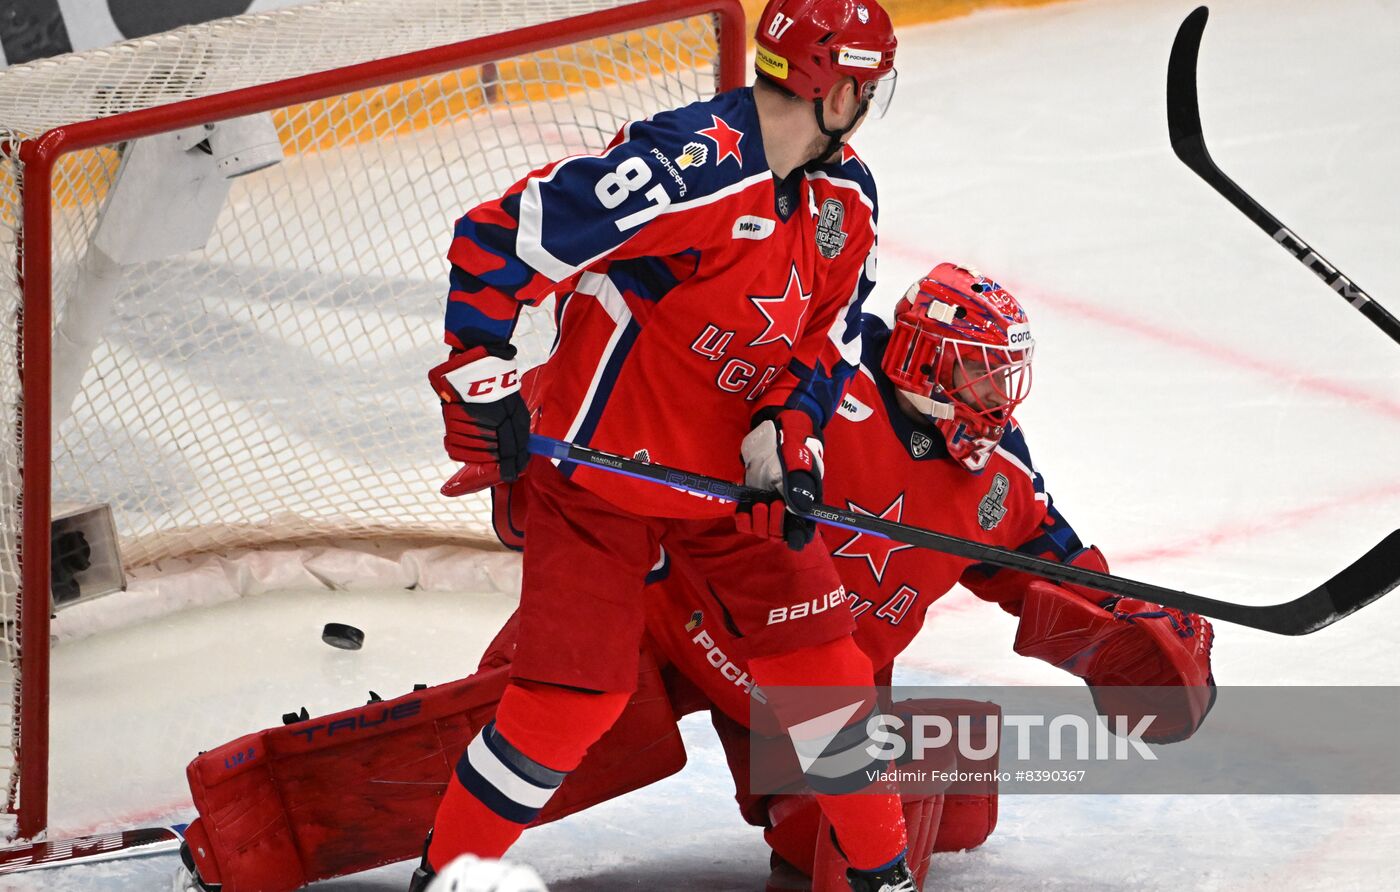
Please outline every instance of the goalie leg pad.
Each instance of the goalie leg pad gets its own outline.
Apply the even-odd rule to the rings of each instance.
[[[923,888],[930,866],[934,839],[941,816],[944,798],[942,793],[904,796],[901,802],[904,820],[908,835],[908,846],[905,852],[905,858],[919,888]],[[847,878],[847,869],[851,866],[839,848],[829,823],[823,815],[816,836],[816,844],[812,872],[812,892],[849,892],[850,884]]]
[[[772,796],[769,802],[770,827],[764,832],[765,839],[784,866],[781,872],[785,878],[798,874],[809,879],[798,886],[787,880],[780,885],[770,880],[770,889],[785,888],[809,889],[813,892],[849,892],[846,870],[850,866],[837,845],[831,828],[814,797],[807,795]],[[921,886],[927,876],[943,811],[945,797],[941,794],[915,794],[902,797],[901,806],[908,835],[907,862]]]
[[[971,793],[953,794],[930,792],[904,794],[901,801],[908,837],[907,862],[921,885],[926,877],[933,852],[975,847],[989,835],[995,823],[996,790],[981,787]],[[778,857],[799,871],[812,877],[812,892],[848,889],[845,870],[849,867],[814,796],[779,795],[765,798],[768,819],[765,839]],[[900,711],[918,715],[945,715],[958,727],[958,716],[969,716],[970,749],[985,750],[988,718],[999,723],[1000,709],[995,704],[977,701],[931,699],[900,702]],[[975,761],[960,761],[956,748],[950,746],[927,752],[917,766],[928,771],[963,770],[985,772],[996,770],[998,760],[995,751]],[[956,801],[957,806],[950,815],[948,806]]]
[[[945,852],[972,849],[982,844],[993,832],[997,823],[998,791],[995,773],[999,766],[999,750],[987,751],[987,735],[995,729],[997,743],[1002,739],[1000,731],[1001,708],[993,702],[953,699],[932,699],[908,702],[911,708],[922,714],[940,714],[952,721],[961,733],[962,727],[958,717],[969,717],[967,745],[956,750],[958,772],[991,775],[989,780],[957,784],[944,798],[942,814],[933,844],[933,852]],[[969,757],[969,753],[985,753],[977,758]]]
[[[453,768],[453,760],[493,718],[510,671],[504,666],[406,696],[247,735],[202,754],[188,765],[187,778],[199,817],[192,826],[191,852],[202,879],[222,883],[224,892],[290,892],[309,883],[418,857]],[[684,750],[657,669],[644,657],[637,688],[619,719],[589,752],[534,823],[546,823],[669,776],[685,765]]]

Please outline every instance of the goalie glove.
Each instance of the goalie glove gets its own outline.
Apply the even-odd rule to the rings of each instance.
[[[773,499],[742,503],[738,507],[737,525],[740,530],[758,535],[784,539],[792,550],[802,550],[815,536],[815,522],[801,516],[821,504],[824,466],[822,441],[810,416],[801,410],[786,409],[770,414],[762,414],[755,418],[755,426],[740,444],[747,486],[774,493]]]
[[[1170,743],[1193,735],[1215,702],[1215,684],[1211,669],[1212,625],[1201,616],[1127,597],[1116,597],[1085,588],[1037,579],[1027,585],[1015,642],[1016,653],[1044,660],[1086,680],[1101,715],[1128,717],[1130,727],[1140,718],[1153,717],[1141,739],[1149,743]],[[1107,564],[1096,548],[1089,548],[1075,554],[1067,563],[1107,573]]]
[[[520,378],[515,361],[515,349],[511,344],[457,351],[445,362],[429,370],[429,381],[441,401],[445,429],[444,446],[449,458],[467,465],[499,467],[500,480],[513,481],[520,476],[529,458],[530,413],[520,393]]]

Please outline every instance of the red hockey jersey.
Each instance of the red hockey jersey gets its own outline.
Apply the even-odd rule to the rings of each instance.
[[[889,332],[879,320],[864,316],[863,361],[826,432],[825,500],[832,505],[1065,562],[1084,546],[1054,505],[1034,467],[1020,429],[1012,426],[982,472],[971,472],[948,455],[943,439],[934,427],[908,419],[897,407],[893,386],[879,369]],[[931,605],[960,582],[980,597],[1018,615],[1028,576],[865,534],[822,525],[820,529],[845,588],[847,605],[857,617],[856,641],[870,658],[882,683],[888,683],[890,666],[920,630]],[[753,683],[743,656],[743,644],[724,623],[725,609],[708,586],[688,569],[683,556],[675,555],[654,572],[647,599],[648,631],[661,654],[698,686],[709,701],[740,722],[746,722]]]
[[[604,153],[567,158],[532,173],[496,200],[470,210],[457,224],[449,258],[453,266],[446,318],[447,342],[455,347],[507,341],[521,306],[555,296],[559,338],[541,377],[542,405],[535,429],[541,434],[728,479],[741,480],[740,444],[757,409],[773,405],[805,410],[821,428],[830,420],[859,359],[859,306],[873,285],[876,201],[873,177],[851,149],[836,164],[812,165],[778,182],[767,165],[752,90],[742,89],[625,126]],[[704,517],[730,513],[733,506],[592,469],[563,465],[573,480],[631,512],[661,516]]]
[[[948,455],[943,439],[932,426],[912,421],[898,409],[893,386],[879,370],[888,334],[882,323],[866,316],[865,358],[827,431],[825,497],[830,504],[988,544],[1064,561],[1084,546],[1054,505],[1031,459],[1022,430],[1014,421],[983,470],[973,473]],[[820,529],[847,590],[848,602],[858,619],[857,640],[878,671],[908,645],[923,624],[927,608],[959,582],[981,598],[997,603],[1017,615],[1026,575],[860,533],[824,526]]]

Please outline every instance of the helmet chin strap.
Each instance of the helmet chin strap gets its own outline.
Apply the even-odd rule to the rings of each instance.
[[[857,112],[852,121],[847,127],[837,130],[829,129],[824,119],[824,101],[821,97],[814,101],[814,107],[816,122],[820,131],[829,141],[818,157],[814,161],[821,162],[830,157],[840,149],[843,145],[842,139],[856,127],[867,112],[869,104],[868,100],[862,100]]]
[[[905,390],[898,391],[906,398],[916,411],[932,420],[952,420],[954,416],[954,408],[950,403],[932,399],[931,397]]]

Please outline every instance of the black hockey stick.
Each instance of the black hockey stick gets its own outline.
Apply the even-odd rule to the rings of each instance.
[[[1256,201],[1242,188],[1221,171],[1211,158],[1204,141],[1199,110],[1196,72],[1200,45],[1209,9],[1201,5],[1183,21],[1176,36],[1169,59],[1167,81],[1167,107],[1169,134],[1174,151],[1183,162],[1290,253],[1395,341],[1400,344],[1400,321],[1377,302]]]
[[[1302,635],[1324,628],[1387,594],[1400,583],[1400,530],[1394,531],[1363,556],[1322,585],[1293,601],[1267,606],[1240,605],[1076,567],[824,504],[807,515],[819,522],[1066,583],[1080,585],[1115,595],[1137,598],[1232,623],[1284,635]],[[532,433],[529,450],[534,454],[660,483],[701,496],[732,502],[758,501],[772,494],[720,479],[616,455]]]
[[[83,863],[157,854],[179,850],[187,824],[176,824],[168,826],[137,828],[87,836],[19,844],[0,849],[0,875],[52,867],[66,867]]]

